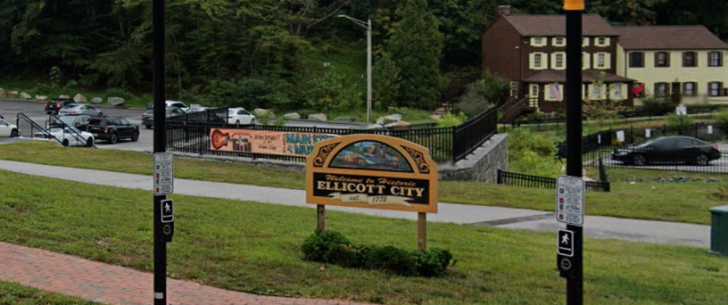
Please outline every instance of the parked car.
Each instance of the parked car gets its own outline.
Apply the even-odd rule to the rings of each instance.
[[[84,114],[92,116],[101,117],[103,116],[103,113],[98,109],[92,106],[88,105],[74,104],[73,106],[71,105],[66,106],[60,109],[58,113],[60,115],[65,115]]]
[[[147,108],[142,114],[142,123],[147,129],[151,129],[154,124],[154,108]],[[168,118],[173,116],[182,115],[186,113],[180,109],[176,107],[166,107],[165,110],[167,119]]]
[[[228,108],[228,116],[227,120],[228,124],[249,124],[254,125],[256,122],[256,117],[252,114],[247,111],[243,108],[239,107],[240,108]]]
[[[60,141],[63,146],[84,146],[89,147],[93,146],[95,140],[92,134],[88,132],[82,131],[76,128],[72,127],[58,127],[54,128],[50,128],[46,133],[46,131],[41,131],[34,133],[34,138],[57,139]]]
[[[0,137],[18,137],[19,133],[17,126],[8,122],[1,118],[0,119]]]
[[[75,101],[72,99],[54,99],[49,102],[45,103],[45,110],[46,114],[59,114],[59,111],[64,107],[71,104],[75,104]]]
[[[167,100],[165,101],[166,107],[175,107],[185,112],[187,112],[191,109],[187,105],[180,101]]]
[[[81,130],[85,130],[91,117],[90,115],[83,114],[79,115],[65,115],[56,117],[52,119],[49,124],[49,128],[58,127],[63,127],[68,126],[77,128]]]
[[[703,141],[692,137],[682,136],[667,136],[648,140],[637,145],[615,149],[612,154],[612,159],[628,164],[633,164],[639,166],[651,164],[670,163],[684,163],[700,165],[704,166],[709,164],[711,160],[721,159],[721,153],[716,144]]]
[[[102,118],[91,118],[87,127],[87,131],[93,134],[95,138],[105,140],[112,144],[116,144],[121,139],[129,139],[134,142],[138,140],[140,133],[138,125],[130,124],[124,117],[104,117]]]

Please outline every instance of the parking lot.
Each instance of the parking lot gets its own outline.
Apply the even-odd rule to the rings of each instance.
[[[133,142],[127,139],[121,140],[115,144],[111,144],[107,142],[100,140],[95,145],[101,149],[113,149],[137,151],[152,151],[153,147],[153,130],[145,128],[141,123],[141,115],[144,109],[124,109],[101,106],[103,114],[109,116],[120,116],[126,118],[129,122],[140,126],[140,135],[137,142]],[[11,123],[16,124],[17,113],[22,113],[38,124],[44,126],[49,117],[44,110],[44,103],[35,102],[0,100],[0,113],[5,119]]]

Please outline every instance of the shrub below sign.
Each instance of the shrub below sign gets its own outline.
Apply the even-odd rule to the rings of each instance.
[[[340,233],[328,230],[315,232],[305,240],[302,246],[302,250],[307,260],[339,265],[346,268],[355,268],[379,270],[405,276],[415,276],[432,277],[444,275],[448,267],[455,264],[452,254],[447,250],[437,248],[421,250],[407,250],[389,246],[382,247],[372,246],[356,246]]]

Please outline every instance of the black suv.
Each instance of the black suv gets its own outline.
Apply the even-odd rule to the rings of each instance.
[[[124,139],[128,138],[132,141],[137,141],[140,133],[138,125],[130,124],[124,117],[106,117],[100,118],[92,117],[89,121],[87,127],[87,131],[93,134],[96,139],[101,139],[106,140],[112,144],[116,144],[119,139]]]
[[[55,99],[45,104],[45,112],[48,114],[52,114],[57,115],[61,108],[65,106],[70,104],[74,104],[76,102],[72,99]]]

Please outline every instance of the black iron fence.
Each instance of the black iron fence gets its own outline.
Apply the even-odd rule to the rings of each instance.
[[[556,189],[556,178],[544,177],[515,173],[498,170],[497,183],[499,184],[533,188]],[[609,181],[585,181],[586,190],[589,191],[606,192],[610,192],[611,189]]]
[[[728,145],[716,143],[726,138],[726,126],[698,123],[673,126],[664,125],[648,128],[628,128],[603,131],[586,137],[583,140],[585,146],[583,159],[586,166],[598,166],[600,160],[605,167],[616,168],[627,168],[695,172],[728,174]],[[641,144],[648,140],[670,135],[679,135],[693,137],[710,143],[706,146],[688,139],[684,139],[662,147],[649,147]],[[559,149],[566,146],[562,143],[558,143]],[[560,158],[566,155],[559,154]]]
[[[462,159],[495,134],[497,123],[497,110],[492,109],[456,127],[440,127],[397,129],[351,129],[257,125],[238,125],[226,124],[227,109],[221,108],[174,117],[167,120],[167,150],[198,154],[271,159],[302,162],[315,142],[331,136],[357,134],[372,134],[385,135],[404,139],[421,145],[429,149],[432,158],[437,162],[454,162]],[[259,149],[252,149],[251,137],[254,137]],[[281,147],[285,141],[287,147]],[[269,151],[264,153],[253,151]]]

